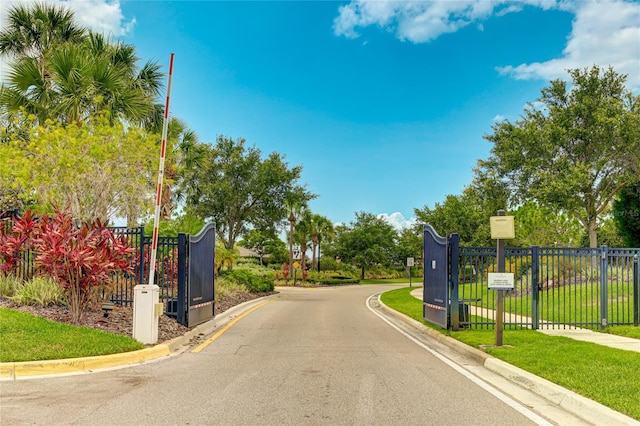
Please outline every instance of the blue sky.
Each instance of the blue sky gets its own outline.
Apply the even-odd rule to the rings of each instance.
[[[488,157],[491,145],[483,139],[497,119],[516,120],[527,102],[533,102],[552,78],[568,79],[565,69],[599,64],[629,75],[629,87],[637,93],[640,86],[640,2],[471,1],[404,2],[370,1],[258,1],[122,1],[75,0],[63,2],[75,10],[83,23],[134,45],[143,60],[155,59],[167,69],[171,52],[175,54],[170,113],[186,122],[204,142],[214,142],[217,135],[243,138],[266,154],[276,150],[285,155],[290,165],[304,165],[301,182],[319,197],[310,204],[312,211],[326,216],[335,222],[350,223],[358,210],[386,216],[397,227],[414,219],[414,209],[442,202],[447,194],[458,194],[470,183],[476,160]]]

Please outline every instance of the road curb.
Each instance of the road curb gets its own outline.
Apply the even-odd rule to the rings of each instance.
[[[193,328],[181,336],[154,346],[134,351],[108,355],[54,360],[0,363],[0,381],[5,381],[65,375],[84,374],[112,368],[137,365],[152,361],[160,360],[183,351],[189,347],[193,339],[211,334],[218,328],[222,327],[235,318],[255,305],[267,299],[281,297],[279,293],[248,301],[233,307],[210,320]]]
[[[638,421],[601,404],[510,364],[496,358],[478,349],[474,348],[441,333],[385,305],[378,295],[378,302],[383,309],[412,326],[419,331],[427,334],[446,346],[480,363],[483,367],[536,394],[553,404],[593,424],[640,425]]]

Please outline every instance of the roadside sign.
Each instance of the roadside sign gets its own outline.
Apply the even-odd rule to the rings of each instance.
[[[295,261],[293,264],[293,267],[297,269],[297,267],[298,269],[300,265],[299,262]]]
[[[488,273],[488,289],[493,290],[513,290],[514,286],[514,273]]]
[[[408,257],[407,260],[407,266],[411,267],[415,266],[415,261],[413,257]]]

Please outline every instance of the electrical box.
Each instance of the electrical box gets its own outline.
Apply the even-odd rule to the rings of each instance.
[[[159,287],[156,285],[138,285],[134,287],[133,335],[134,338],[144,344],[153,344],[157,343],[158,337],[158,329],[159,317],[156,313],[159,300]]]

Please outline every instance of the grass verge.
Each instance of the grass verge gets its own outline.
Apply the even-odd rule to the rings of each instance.
[[[106,332],[87,327],[75,326],[52,321],[26,313],[0,307],[0,362],[15,362],[73,358],[102,355],[133,351],[145,348],[143,344],[130,337]]]
[[[637,375],[640,370],[640,353],[621,350],[562,337],[548,336],[536,331],[523,329],[524,330],[505,330],[503,334],[503,343],[508,346],[488,348],[485,351],[495,357],[618,411],[640,421],[640,382]],[[495,330],[466,330],[454,332],[437,327],[425,322],[422,317],[422,302],[410,295],[411,287],[388,291],[380,297],[386,305],[428,326],[471,346],[478,348],[482,345],[491,345],[495,343]]]

